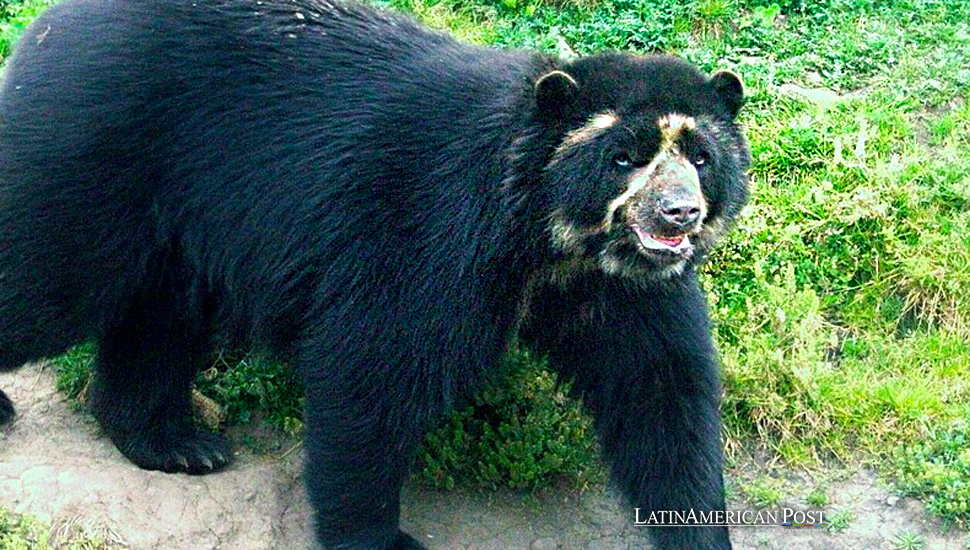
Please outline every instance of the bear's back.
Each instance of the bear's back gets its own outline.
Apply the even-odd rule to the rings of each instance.
[[[486,222],[496,218],[505,150],[528,114],[516,103],[531,100],[533,76],[547,60],[536,54],[492,50],[461,44],[446,35],[420,27],[407,17],[352,4],[271,1],[67,0],[45,13],[21,39],[0,88],[0,190],[0,226],[10,246],[0,253],[0,271],[77,305],[76,318],[93,318],[120,300],[158,265],[160,255],[175,254],[203,280],[217,288],[250,288],[253,304],[239,305],[242,317],[256,317],[252,325],[279,326],[272,318],[298,317],[309,272],[343,288],[378,283],[382,273],[436,273],[456,281],[477,271],[465,262],[488,263],[487,256],[468,254],[469,247],[502,240]],[[44,211],[43,231],[23,222]]]

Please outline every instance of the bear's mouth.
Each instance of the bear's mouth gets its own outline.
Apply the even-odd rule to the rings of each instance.
[[[650,253],[671,253],[677,255],[686,255],[694,248],[687,234],[683,234],[672,236],[663,236],[650,233],[637,224],[630,224],[630,228],[635,236],[643,252]]]

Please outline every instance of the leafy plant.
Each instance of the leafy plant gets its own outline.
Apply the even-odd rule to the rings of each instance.
[[[970,415],[954,422],[946,429],[932,429],[929,437],[896,450],[892,467],[897,484],[904,493],[920,497],[925,500],[929,509],[934,513],[947,520],[967,524],[970,519]]]
[[[574,485],[584,486],[601,479],[603,474],[592,435],[590,419],[583,415],[578,403],[565,397],[569,387],[558,387],[554,378],[541,363],[524,351],[518,350],[510,355],[504,364],[504,373],[477,397],[473,405],[457,410],[437,429],[431,433],[417,455],[422,468],[417,475],[418,479],[432,486],[450,488],[460,483],[492,487],[502,486],[533,489],[557,480],[569,481]]]

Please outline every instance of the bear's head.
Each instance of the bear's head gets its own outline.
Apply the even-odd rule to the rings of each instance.
[[[546,73],[535,82],[535,103],[539,119],[558,139],[543,171],[541,186],[549,206],[548,228],[553,248],[568,258],[619,276],[661,278],[679,274],[685,266],[703,256],[732,223],[747,200],[748,151],[736,119],[743,102],[743,86],[737,74],[722,70],[708,77],[684,61],[670,57],[647,57],[619,54],[606,54],[580,59],[559,70]]]

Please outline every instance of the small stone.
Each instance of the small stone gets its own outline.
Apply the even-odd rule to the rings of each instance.
[[[823,83],[824,79],[819,73],[812,71],[805,73],[805,77],[806,81],[812,84],[817,86]]]
[[[557,542],[553,539],[549,538],[541,538],[533,541],[530,545],[530,550],[556,550],[558,546]]]
[[[840,98],[839,94],[832,90],[825,88],[806,88],[793,84],[785,84],[779,89],[784,93],[800,97],[814,104],[824,107],[829,106],[836,103]]]
[[[894,507],[898,503],[900,499],[898,496],[894,495],[889,495],[891,496],[887,497],[886,502],[887,506]]]

